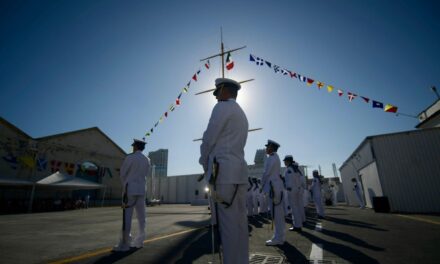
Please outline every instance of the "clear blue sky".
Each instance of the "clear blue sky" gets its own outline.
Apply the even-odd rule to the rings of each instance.
[[[334,161],[339,167],[366,136],[414,129],[418,121],[373,109],[359,98],[349,103],[347,97],[339,98],[335,92],[329,93],[274,73],[266,67],[257,67],[248,61],[250,52],[278,65],[340,88],[386,103],[396,104],[401,112],[416,115],[436,99],[430,88],[433,84],[440,88],[440,18],[440,4],[435,1],[185,1],[22,1],[10,0],[0,2],[0,115],[34,137],[38,137],[96,126],[100,128],[127,152],[133,137],[141,138],[163,114],[195,72],[201,67],[200,59],[219,52],[220,27],[223,27],[225,48],[235,48],[247,44],[247,49],[232,54],[236,65],[226,76],[240,80],[255,78],[254,82],[244,85],[238,100],[245,110],[251,127],[264,127],[262,131],[250,133],[246,147],[246,160],[252,165],[256,149],[263,148],[268,137],[281,143],[280,156],[291,154],[302,164],[322,167],[324,176],[333,176],[331,165]],[[169,115],[148,140],[147,151],[169,148],[169,175],[202,172],[198,164],[199,144],[191,140],[203,136],[215,99],[210,95],[193,96],[195,92],[211,88],[220,71],[219,60],[211,60],[211,71],[202,71],[200,81],[191,85],[190,92],[182,96],[182,105]]]

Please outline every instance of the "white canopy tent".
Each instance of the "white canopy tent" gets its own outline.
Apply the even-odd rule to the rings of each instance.
[[[0,177],[0,186],[30,186],[34,185],[34,182],[29,181],[20,179],[6,178]]]
[[[32,205],[36,186],[40,187],[53,189],[60,190],[80,190],[101,189],[106,187],[104,185],[100,184],[90,181],[76,177],[64,174],[58,171],[36,182],[31,184],[33,186],[32,189],[29,207],[29,213],[32,209]],[[105,194],[105,188],[104,192],[102,199],[104,200]]]
[[[105,188],[105,186],[97,183],[80,178],[71,176],[70,175],[66,175],[58,171],[57,172],[35,183],[38,186],[44,186],[59,189],[81,190],[82,189],[100,189]]]

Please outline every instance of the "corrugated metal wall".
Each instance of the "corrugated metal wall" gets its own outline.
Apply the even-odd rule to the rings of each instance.
[[[374,137],[372,142],[377,161],[377,166],[384,194],[389,198],[391,209],[393,211],[410,212],[417,213],[440,212],[440,196],[439,192],[440,186],[440,128],[428,129],[405,133]]]
[[[373,162],[368,165],[360,170],[359,173],[361,176],[363,186],[365,201],[367,207],[372,208],[372,203],[373,205],[372,199],[373,197],[382,196],[383,196],[383,193],[377,169],[376,162]]]
[[[195,200],[201,200],[205,199],[205,189],[206,185],[204,181],[198,182],[197,179],[199,176],[199,174],[192,174],[194,175],[189,175],[166,177],[160,177],[160,190],[157,195],[159,196],[163,203],[191,203]],[[159,185],[159,180],[155,184]],[[196,197],[196,191],[198,191],[198,195]],[[159,186],[155,187],[158,190]]]
[[[362,186],[362,182],[360,180],[358,176],[359,170],[373,162],[373,155],[372,155],[370,142],[367,138],[366,141],[362,142],[359,149],[357,149],[343,165],[340,169],[341,178],[346,199],[346,202],[350,205],[355,206],[359,206],[355,196],[353,189],[353,184],[351,181],[352,178],[356,178]]]

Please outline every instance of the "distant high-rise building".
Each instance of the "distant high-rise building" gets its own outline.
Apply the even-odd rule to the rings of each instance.
[[[256,152],[254,160],[255,165],[264,165],[265,160],[267,159],[266,150],[264,149],[258,149]]]
[[[168,149],[160,149],[151,152],[150,151],[148,155],[150,159],[152,167],[155,169],[155,177],[167,177],[167,173],[168,155]]]

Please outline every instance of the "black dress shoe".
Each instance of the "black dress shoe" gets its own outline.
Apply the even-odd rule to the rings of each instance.
[[[294,231],[298,232],[302,231],[302,228],[291,227],[290,229],[289,227],[289,231]]]

